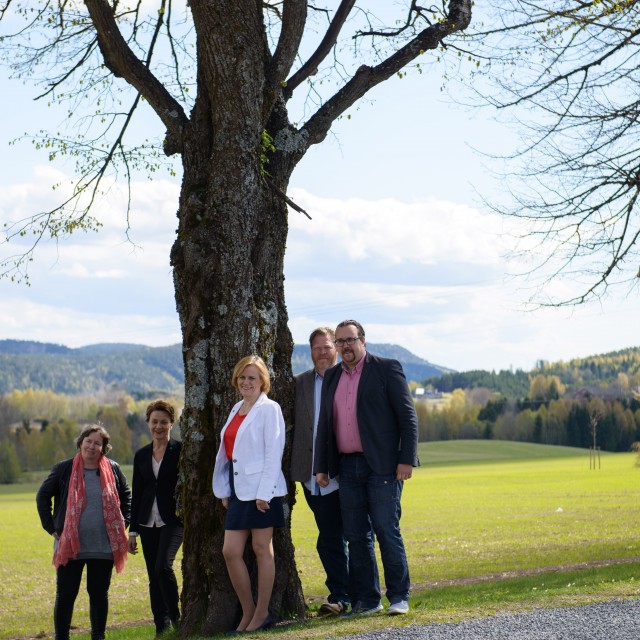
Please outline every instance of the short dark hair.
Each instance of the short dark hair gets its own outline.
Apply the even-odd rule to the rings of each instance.
[[[86,438],[92,433],[97,433],[101,435],[103,441],[102,448],[102,454],[105,455],[111,450],[110,440],[110,436],[105,427],[98,423],[94,423],[83,426],[84,427],[76,440],[77,449],[80,450],[83,440]]]
[[[345,327],[351,325],[356,327],[359,336],[365,337],[365,331],[361,324],[355,320],[351,319],[347,319],[349,320],[344,320],[337,325],[336,330],[342,327]]]
[[[318,327],[312,331],[309,337],[309,342],[310,346],[311,346],[315,338],[319,336],[325,336],[329,337],[329,339],[333,341],[335,338],[335,333],[333,329],[329,327]]]
[[[152,411],[161,411],[167,413],[169,417],[172,424],[175,422],[175,408],[169,402],[159,399],[152,402],[147,406],[146,411],[146,422],[149,422],[151,415]]]

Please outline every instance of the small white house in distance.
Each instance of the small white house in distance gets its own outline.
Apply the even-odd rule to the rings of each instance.
[[[417,387],[413,392],[413,397],[417,400],[422,400],[424,401],[434,399],[439,399],[443,398],[443,394],[436,389],[429,389],[421,387]]]

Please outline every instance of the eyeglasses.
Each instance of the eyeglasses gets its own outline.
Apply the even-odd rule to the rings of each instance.
[[[335,346],[340,348],[344,346],[345,344],[349,346],[353,346],[357,341],[361,340],[363,336],[359,336],[355,337],[351,337],[344,339],[336,339],[334,342]]]

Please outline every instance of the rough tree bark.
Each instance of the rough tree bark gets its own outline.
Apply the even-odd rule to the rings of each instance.
[[[158,16],[147,21],[152,37],[144,58],[137,55],[143,39],[135,32],[142,23],[140,8],[128,13],[116,1],[84,0],[88,15],[68,20],[71,4],[76,12],[80,3],[57,2],[48,4],[36,18],[26,11],[30,29],[39,26],[53,31],[50,46],[33,57],[33,65],[70,41],[67,30],[77,29],[78,54],[67,58],[80,69],[86,53],[97,43],[106,69],[139,92],[122,130],[123,135],[140,96],[144,98],[166,127],[165,154],[181,154],[184,175],[179,199],[177,236],[171,252],[177,308],[182,329],[185,376],[185,406],[181,421],[183,444],[181,489],[185,529],[183,554],[182,635],[209,635],[231,628],[238,608],[222,557],[223,511],[212,495],[211,480],[220,431],[236,396],[228,381],[234,364],[242,357],[255,352],[264,358],[273,374],[272,396],[281,404],[287,425],[291,427],[293,392],[291,369],[292,339],[287,325],[283,267],[288,225],[285,195],[293,170],[311,145],[323,142],[333,122],[369,90],[394,75],[426,51],[441,48],[444,38],[465,29],[470,23],[472,0],[451,0],[440,15],[407,1],[403,26],[382,32],[360,31],[357,38],[374,41],[395,39],[392,54],[374,50],[375,66],[363,65],[342,77],[342,88],[298,128],[290,122],[286,105],[296,87],[308,80],[331,53],[357,1],[345,0],[320,15],[330,15],[325,36],[309,58],[288,81],[307,22],[307,0],[275,2],[225,0],[189,2],[190,15],[196,40],[196,97],[190,112],[152,72],[153,47],[171,10],[171,0],[158,0]],[[275,534],[276,582],[270,607],[276,618],[303,615],[304,599],[296,570],[289,526]],[[271,53],[264,13],[278,17],[277,44]],[[51,92],[73,76],[70,70],[49,82]],[[105,161],[109,163],[121,148],[121,135]],[[263,132],[272,136],[274,149],[264,148]],[[289,507],[294,503],[294,487],[290,484]],[[124,38],[121,25],[129,24],[129,36]],[[0,6],[0,20],[10,3]],[[19,49],[23,32],[16,31]],[[288,468],[289,445],[283,467]]]
[[[229,384],[229,375],[240,356],[258,352],[274,372],[273,393],[289,417],[291,336],[288,328],[284,294],[283,261],[288,226],[286,204],[268,187],[261,164],[261,136],[264,126],[266,71],[263,49],[254,45],[263,40],[261,11],[250,12],[234,1],[207,8],[201,6],[192,8],[196,31],[208,35],[198,41],[200,77],[198,99],[185,132],[183,181],[180,198],[178,234],[171,253],[177,304],[182,329],[186,387],[185,407],[181,423],[184,444],[182,465],[185,536],[183,571],[183,628],[186,634],[196,629],[205,635],[233,627],[238,605],[222,559],[223,516],[219,501],[214,500],[209,482],[222,426],[236,397]],[[289,528],[276,532],[275,543],[278,568],[271,608],[281,617],[303,615],[304,601],[294,559]],[[285,191],[290,172],[270,166],[273,180]]]

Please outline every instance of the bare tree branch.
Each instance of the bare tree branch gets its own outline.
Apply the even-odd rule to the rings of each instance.
[[[531,301],[544,306],[577,305],[607,294],[615,286],[637,287],[640,256],[639,174],[640,168],[640,115],[638,95],[640,91],[640,1],[630,0],[613,3],[596,0],[551,0],[543,3],[532,0],[495,0],[487,21],[492,27],[468,36],[479,56],[491,62],[477,74],[492,81],[490,90],[484,84],[480,90],[485,102],[511,115],[523,138],[519,150],[499,156],[504,161],[503,183],[508,189],[509,200],[488,202],[491,209],[524,223],[514,255],[537,258],[535,266],[524,274],[537,286]],[[555,280],[571,281],[572,294],[556,297],[548,295],[548,286]],[[531,238],[538,242],[531,251]]]
[[[350,81],[316,112],[302,129],[309,145],[323,142],[334,120],[343,113],[372,88],[396,74],[410,62],[420,56],[424,51],[436,49],[446,37],[457,31],[463,30],[469,25],[471,17],[471,2],[467,0],[451,0],[449,4],[449,14],[442,22],[428,27],[395,53],[375,67],[361,66]]]
[[[307,0],[284,0],[280,37],[267,73],[267,83],[269,87],[280,86],[289,72],[297,54],[304,31],[307,12]]]
[[[355,3],[355,0],[342,0],[332,19],[328,29],[319,46],[306,63],[287,80],[284,90],[285,101],[289,99],[297,87],[308,78],[316,73],[319,65],[327,56],[335,44],[342,28]]]
[[[165,154],[170,155],[182,151],[183,129],[187,122],[187,117],[182,107],[150,71],[148,67],[135,56],[125,41],[115,21],[110,7],[106,0],[84,0],[96,30],[101,51],[104,57],[105,64],[115,76],[124,78],[132,86],[146,99],[161,119],[167,130],[167,136],[165,140]]]

